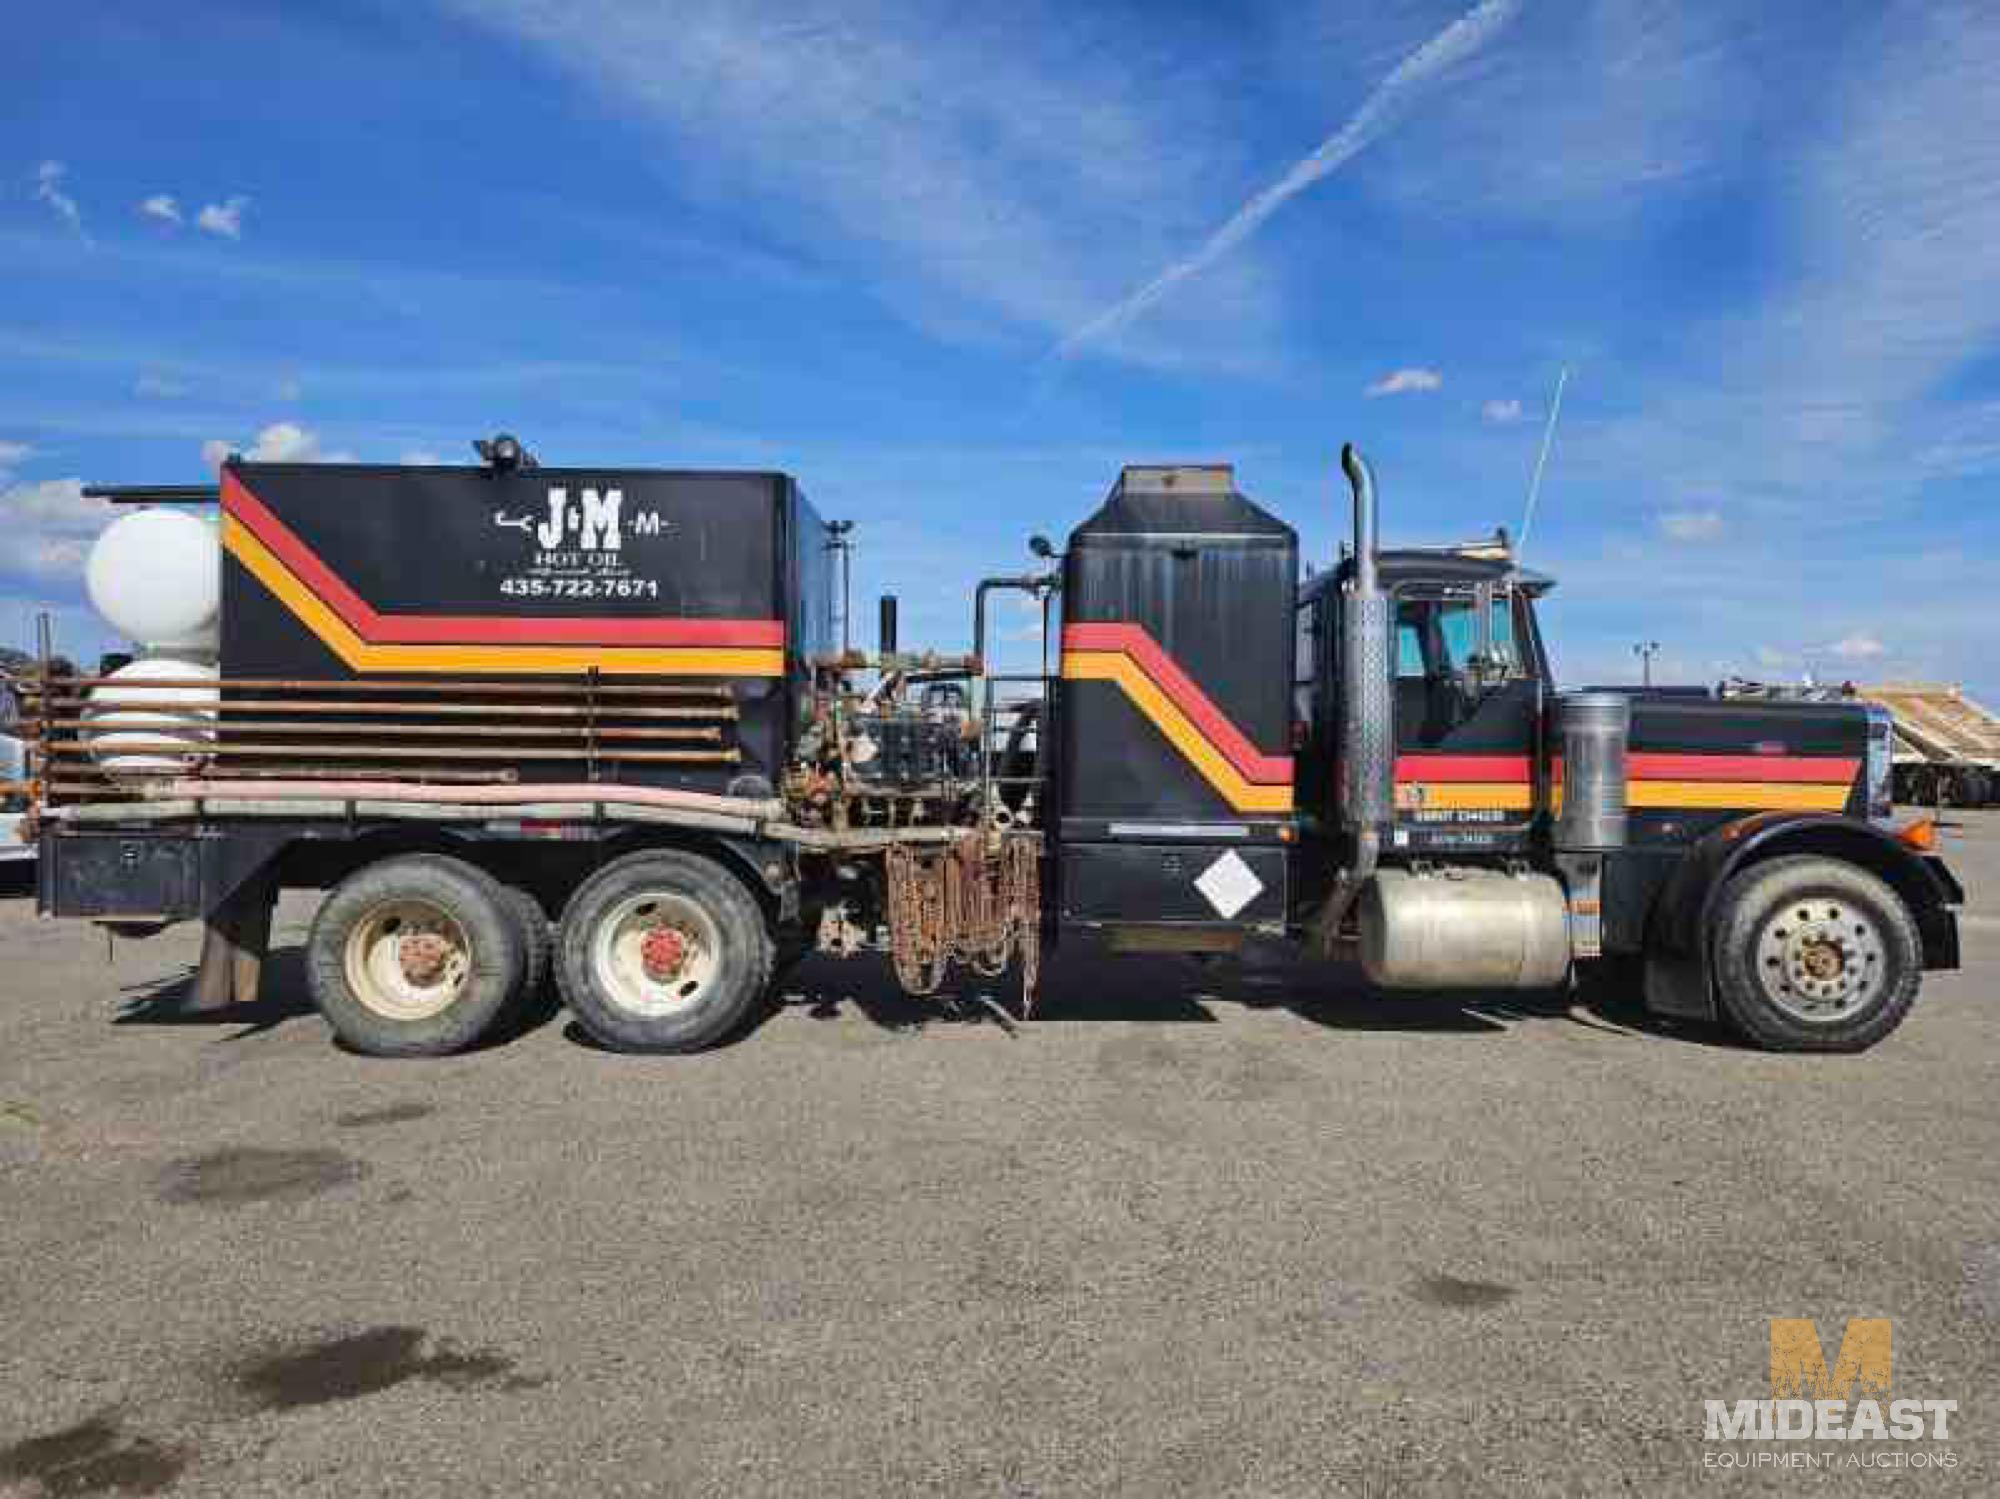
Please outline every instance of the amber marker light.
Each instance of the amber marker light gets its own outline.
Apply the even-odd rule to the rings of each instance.
[[[1921,853],[1935,850],[1938,841],[1936,819],[1927,817],[1918,819],[1896,831],[1895,837],[1906,846]]]

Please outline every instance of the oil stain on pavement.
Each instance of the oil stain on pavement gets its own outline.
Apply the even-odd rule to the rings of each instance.
[[[1516,1288],[1502,1283],[1462,1279],[1448,1275],[1438,1274],[1422,1278],[1413,1285],[1412,1294],[1418,1299],[1437,1306],[1458,1309],[1480,1309],[1497,1305],[1517,1295]]]
[[[0,1449],[0,1482],[36,1483],[43,1494],[54,1496],[85,1496],[105,1493],[154,1494],[169,1488],[180,1476],[188,1460],[182,1449],[161,1445],[146,1437],[125,1434],[113,1416],[99,1415],[57,1432],[31,1438]]]
[[[335,1124],[344,1128],[366,1128],[414,1122],[429,1117],[437,1111],[432,1105],[414,1102],[402,1102],[372,1110],[343,1113],[335,1116]]]
[[[461,1351],[441,1342],[426,1353],[427,1330],[418,1327],[384,1326],[259,1354],[234,1369],[234,1384],[265,1410],[284,1411],[365,1397],[413,1380],[430,1380],[460,1391],[489,1387],[511,1391],[539,1387],[547,1380],[517,1375],[513,1359],[488,1350]]]
[[[300,1201],[360,1180],[368,1171],[367,1163],[336,1151],[324,1149],[274,1149],[238,1146],[176,1161],[167,1172],[160,1198],[168,1203],[231,1207],[269,1201]]]

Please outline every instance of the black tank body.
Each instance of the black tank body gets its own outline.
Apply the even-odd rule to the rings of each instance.
[[[1062,812],[1066,820],[1229,821],[1290,813],[1290,717],[1297,540],[1293,530],[1236,491],[1231,470],[1218,468],[1127,468],[1101,508],[1070,535],[1065,566]]]

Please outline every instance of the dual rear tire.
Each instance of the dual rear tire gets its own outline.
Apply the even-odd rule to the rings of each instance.
[[[319,909],[306,948],[307,979],[316,1005],[345,1045],[378,1056],[440,1055],[462,1051],[539,1006],[550,971],[576,1019],[601,1045],[621,1051],[677,1052],[701,1049],[728,1037],[747,1020],[771,981],[775,949],[765,913],[739,880],[712,860],[677,851],[646,851],[615,860],[578,886],[554,932],[538,900],[462,860],[432,853],[397,857],[364,867],[337,886]]]
[[[562,996],[577,1019],[598,1043],[620,1051],[685,1052],[715,1045],[746,1023],[774,976],[775,949],[765,912],[738,879],[713,861],[680,851],[647,851],[626,856],[600,869],[578,888],[562,913],[554,967]]]
[[[475,866],[445,855],[419,854],[387,859],[357,870],[331,892],[315,916],[306,947],[307,980],[315,1004],[341,1041],[356,1051],[379,1056],[441,1055],[471,1048],[520,1006],[545,975],[547,964],[546,920],[539,943],[525,917],[521,896]]]

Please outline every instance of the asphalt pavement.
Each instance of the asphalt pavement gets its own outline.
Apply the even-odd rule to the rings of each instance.
[[[198,945],[193,928],[114,948],[92,927],[39,921],[19,895],[0,901],[0,1482],[4,1493],[370,1493],[1165,1494],[1795,1492],[1800,1486],[1994,1493],[2000,1478],[2000,813],[1971,814],[1945,845],[1969,892],[1965,972],[1932,977],[1905,1027],[1866,1055],[1764,1056],[1712,1032],[1654,1026],[1614,991],[1545,1002],[1369,996],[1348,970],[1062,956],[1032,1023],[1003,1022],[1005,993],[909,1002],[877,963],[808,965],[774,1016],[737,1045],[693,1058],[630,1058],[594,1050],[561,1017],[507,1043],[447,1061],[377,1061],[341,1052],[306,1002],[296,949],[312,902],[286,898],[276,968],[255,1010],[188,1019],[174,1007]],[[1848,1317],[1892,1318],[1895,1396],[1958,1401],[1947,1440],[1854,1445],[1927,1465],[1813,1470],[1719,1465],[1772,1445],[1705,1441],[1703,1401],[1768,1395],[1770,1318],[1815,1318],[1830,1365]],[[1848,1457],[1845,1442],[1781,1445]]]

